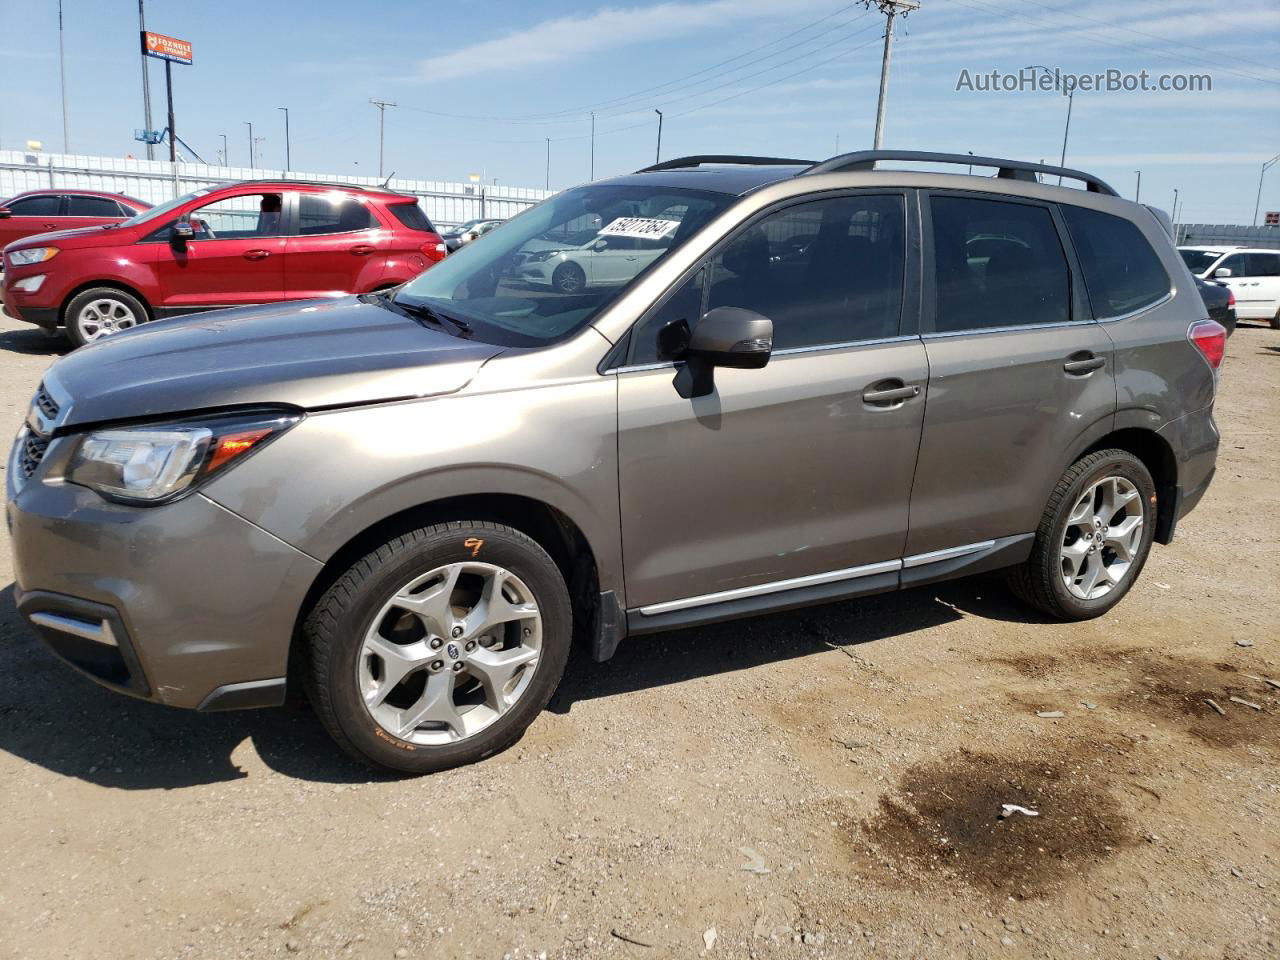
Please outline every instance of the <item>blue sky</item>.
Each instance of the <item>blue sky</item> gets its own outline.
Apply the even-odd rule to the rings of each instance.
[[[553,189],[586,180],[590,169],[589,111],[597,111],[596,176],[628,171],[653,160],[658,108],[664,110],[663,153],[738,152],[821,158],[871,145],[883,18],[840,0],[669,0],[665,2],[565,0],[553,5],[491,0],[452,5],[370,0],[364,3],[148,0],[148,28],[193,41],[196,65],[174,68],[179,133],[210,161],[228,134],[232,164],[247,164],[247,119],[261,137],[259,165],[284,166],[283,105],[291,109],[293,168],[319,173],[377,173],[377,114],[371,96],[399,103],[387,111],[386,168],[404,176],[455,181],[480,172],[508,184],[542,186],[548,136]],[[986,93],[955,90],[959,72],[1015,71],[1032,62],[1080,74],[1104,70],[1210,73],[1212,92],[1078,92],[1075,97],[1066,164],[1094,171],[1131,198],[1141,168],[1143,199],[1169,209],[1174,188],[1181,190],[1185,222],[1248,222],[1252,216],[1260,164],[1280,151],[1280,44],[1280,4],[1273,0],[1207,4],[1202,0],[1079,0],[926,0],[900,26],[893,64],[885,147],[966,152],[1057,162],[1067,102],[1055,92]],[[78,153],[143,155],[131,132],[143,125],[134,0],[64,0],[71,146]],[[0,148],[39,139],[49,151],[61,151],[56,0],[0,0]],[[163,126],[163,72],[157,61],[152,72],[153,118]],[[1264,188],[1262,209],[1280,209],[1279,165]]]

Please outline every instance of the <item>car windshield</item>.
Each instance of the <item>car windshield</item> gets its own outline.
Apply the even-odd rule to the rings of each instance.
[[[1210,268],[1214,262],[1223,255],[1221,251],[1214,251],[1191,249],[1180,249],[1179,253],[1187,266],[1193,274],[1201,274]]]
[[[200,189],[174,199],[149,208],[122,222],[121,227],[133,226],[149,222],[162,217],[192,200],[207,194],[211,191],[207,189]]]
[[[548,199],[488,232],[484,243],[466,245],[404,286],[394,300],[404,307],[426,307],[439,314],[463,320],[477,339],[512,346],[541,346],[570,335],[615,300],[629,283],[680,245],[736,199],[733,195],[661,186],[598,185],[575,188]]]

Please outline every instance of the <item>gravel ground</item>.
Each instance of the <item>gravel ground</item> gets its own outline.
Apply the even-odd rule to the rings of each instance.
[[[1280,690],[1257,678],[1280,680],[1280,597],[1278,593],[1280,332],[1243,326],[1230,342],[1218,412],[1223,438],[1216,484],[1169,548],[1156,548],[1139,585],[1109,617],[1078,625],[1047,623],[1012,601],[994,576],[628,642],[608,665],[573,660],[559,695],[516,747],[479,765],[415,781],[374,778],[335,753],[305,708],[203,716],[133,701],[100,689],[61,665],[22,626],[13,608],[10,544],[0,540],[0,957],[451,957],[1106,957],[1259,958],[1280,956]],[[12,436],[44,368],[63,347],[0,316],[0,436]],[[1040,813],[996,819],[1001,803],[1019,803]]]

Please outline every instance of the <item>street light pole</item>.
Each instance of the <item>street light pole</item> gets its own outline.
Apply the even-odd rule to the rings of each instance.
[[[546,168],[544,189],[549,192],[550,151],[551,140],[548,136],[546,139]]]
[[[62,2],[58,1],[59,55],[60,79],[62,101],[62,113],[64,144],[64,154],[69,153],[69,144],[65,66],[63,17]]]
[[[655,163],[660,162],[661,142],[662,136],[663,114],[661,110],[655,108],[654,112],[658,115],[657,142],[655,157]]]
[[[590,154],[590,174],[589,179],[594,182],[594,155],[595,133],[595,114],[593,110],[590,115],[591,121]]]
[[[868,6],[873,2],[886,17],[886,24],[879,91],[875,126],[873,140],[873,149],[881,149],[887,104],[887,93],[894,34],[894,21],[899,12],[906,14],[920,7],[918,0],[867,0]]]
[[[1258,215],[1260,206],[1260,201],[1263,183],[1263,179],[1268,169],[1280,160],[1280,154],[1279,154],[1262,164],[1260,173],[1252,225],[1257,226]]]
[[[385,109],[388,107],[397,107],[396,103],[392,102],[370,99],[370,103],[379,109],[379,171],[378,175],[381,179],[383,173],[384,135],[384,129]]]
[[[220,134],[223,144],[223,149],[222,153],[224,166],[229,166],[229,156],[227,134]]]
[[[254,143],[253,129],[252,122],[246,121],[242,122],[248,126],[250,171],[255,168]]]
[[[1067,90],[1068,102],[1059,166],[1065,166],[1065,156],[1067,148],[1075,88],[1074,84]],[[1028,69],[1034,69],[1043,71],[1054,78],[1056,87],[1060,87],[1061,81],[1059,72],[1042,65],[1029,65]],[[1058,176],[1058,185],[1062,184],[1062,175]]]
[[[148,159],[154,159],[154,145],[151,141],[152,120],[149,87],[149,79],[148,60],[145,47],[145,23],[144,0],[138,0],[139,24],[139,37],[143,85],[144,115],[147,135],[146,146]]]
[[[289,111],[287,107],[277,107],[284,113],[285,125],[286,151],[286,163],[285,168],[286,172],[292,170],[290,146],[289,119]]]
[[[1137,177],[1135,195],[1135,203],[1140,201],[1141,171],[1142,170],[1134,170]]]

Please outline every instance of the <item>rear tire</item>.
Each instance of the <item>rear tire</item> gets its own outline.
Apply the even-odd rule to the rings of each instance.
[[[76,348],[147,322],[150,318],[145,305],[131,294],[112,286],[86,289],[69,301],[64,311],[64,324],[69,338]]]
[[[1270,319],[1270,327],[1273,329],[1280,330],[1280,309],[1278,309],[1276,314]]]
[[[573,615],[560,569],[537,543],[519,531],[489,521],[461,521],[425,527],[391,539],[352,565],[315,604],[302,627],[311,654],[307,675],[309,697],[327,730],[342,749],[365,764],[402,773],[425,774],[480,760],[513,745],[542,710],[559,684],[570,648]]]
[[[1154,537],[1156,497],[1154,481],[1144,464],[1129,452],[1113,448],[1091,454],[1072,464],[1057,484],[1043,514],[1028,561],[1008,571],[1007,578],[1013,592],[1025,602],[1058,619],[1076,621],[1100,617],[1117,604],[1133,585],[1146,561]]]

